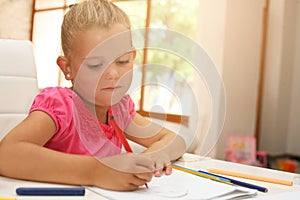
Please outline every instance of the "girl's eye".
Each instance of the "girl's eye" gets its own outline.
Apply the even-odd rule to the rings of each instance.
[[[88,68],[92,69],[97,68],[99,68],[103,66],[103,63],[100,63],[96,64],[87,64]]]
[[[128,60],[120,60],[116,61],[117,64],[124,65],[130,63],[130,62],[129,58]]]

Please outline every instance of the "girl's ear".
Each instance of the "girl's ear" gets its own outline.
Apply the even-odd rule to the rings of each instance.
[[[57,62],[57,64],[60,68],[64,74],[65,75],[65,79],[68,80],[72,80],[71,71],[71,69],[68,64],[68,60],[67,58],[63,56],[59,56],[57,59],[56,64]]]

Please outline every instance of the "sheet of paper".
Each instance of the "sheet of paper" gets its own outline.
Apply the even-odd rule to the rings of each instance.
[[[114,191],[106,190],[100,188],[94,187],[90,187],[89,189],[101,195],[110,199],[115,199],[130,200],[134,199],[153,200],[153,199],[158,200],[177,199],[183,200],[187,199],[191,200],[193,199],[197,200],[202,199],[229,199],[239,197],[252,196],[256,196],[256,190],[254,190],[238,187],[223,183],[218,182],[204,178],[174,169],[172,175],[168,176],[165,175],[159,178],[153,177],[152,181],[148,184],[149,188],[148,189],[144,186],[135,191],[125,192]]]
[[[280,193],[268,195],[256,198],[254,199],[261,200],[281,200],[285,199],[290,200],[299,199],[300,193],[300,189],[299,187],[297,191],[292,191]]]

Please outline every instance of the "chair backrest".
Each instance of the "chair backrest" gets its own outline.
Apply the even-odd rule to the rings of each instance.
[[[0,99],[0,141],[9,131],[26,117],[29,109],[35,96],[39,91],[37,82],[37,78],[36,69],[32,45],[30,41],[22,40],[0,39],[0,90],[1,94]]]

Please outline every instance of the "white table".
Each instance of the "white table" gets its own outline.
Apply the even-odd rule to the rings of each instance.
[[[285,180],[293,181],[295,177],[300,177],[300,175],[298,174],[291,173],[275,170],[245,165],[203,157],[191,154],[185,154],[182,158],[177,161],[176,164],[193,169],[198,170],[205,170],[209,168],[216,168],[225,170],[229,170],[242,173],[253,174],[259,176],[269,177],[274,178]],[[68,200],[66,199],[85,200],[100,200],[105,198],[87,189],[85,196],[68,196],[60,197],[54,196],[50,197],[38,196],[35,197],[31,196],[20,196],[16,195],[16,188],[21,187],[44,187],[65,186],[67,185],[63,185],[46,183],[34,182],[12,179],[0,176],[0,196],[11,197],[15,198],[18,200],[36,200],[57,200],[61,199]],[[232,178],[250,183],[259,185],[268,188],[269,191],[266,193],[258,192],[258,195],[253,199],[298,199],[295,197],[300,195],[300,184],[293,184],[293,186],[288,186],[257,181],[246,179],[232,177]]]
[[[273,178],[290,181],[297,180],[298,184],[294,184],[291,186],[276,184],[265,182],[246,179],[233,177],[229,177],[231,178],[253,184],[268,188],[268,193],[258,192],[256,199],[264,198],[269,197],[266,199],[274,199],[278,194],[281,198],[284,193],[298,194],[298,200],[300,195],[300,174],[291,173],[282,171],[264,168],[235,163],[214,159],[196,156],[192,154],[185,154],[180,160],[175,163],[192,169],[199,170],[206,170],[212,168],[220,169],[242,173],[246,174],[250,174],[258,176]],[[293,198],[286,198],[290,200]]]

